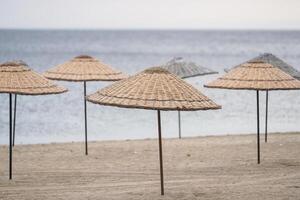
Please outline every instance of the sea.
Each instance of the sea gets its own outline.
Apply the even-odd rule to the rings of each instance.
[[[220,74],[194,77],[185,80],[223,107],[219,110],[181,112],[182,137],[242,134],[256,133],[256,92],[244,90],[227,90],[203,88],[204,84],[217,78],[225,73],[224,69],[230,68],[266,52],[274,54],[300,71],[300,31],[279,31],[203,30],[0,30],[0,63],[12,60],[23,60],[34,70],[41,73],[76,56],[83,54],[90,55],[129,75],[137,73],[149,67],[163,64],[175,57],[182,57],[186,60],[192,61],[219,72]],[[66,93],[57,95],[35,96],[18,96],[16,122],[16,144],[54,143],[84,141],[84,119],[83,82],[73,82],[55,81],[70,90]],[[139,139],[157,138],[157,112],[149,110],[120,108],[87,103],[88,123],[88,141]],[[300,131],[300,91],[270,91],[269,96],[269,115],[268,128],[269,132],[293,132]],[[8,144],[9,122],[9,94],[0,93],[0,144],[4,145]],[[162,138],[178,138],[178,111],[162,111]],[[260,92],[260,109],[261,133],[264,134],[265,106],[265,92]],[[87,93],[90,94],[112,83],[113,82],[87,82]]]

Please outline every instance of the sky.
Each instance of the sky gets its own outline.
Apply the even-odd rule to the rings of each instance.
[[[274,29],[278,30],[287,29],[295,29],[300,30],[300,0],[0,0],[0,28],[41,29]]]

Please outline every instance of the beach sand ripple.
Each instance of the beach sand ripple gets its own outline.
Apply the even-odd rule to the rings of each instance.
[[[207,137],[176,139],[163,139],[163,146],[165,177],[165,197],[160,196],[158,148],[158,141],[153,139],[139,140],[93,142],[89,144],[89,156],[84,156],[84,143],[45,144],[31,145],[17,145],[14,149],[14,169],[13,180],[9,181],[7,168],[8,150],[7,146],[0,146],[0,200],[14,200],[41,199],[45,200],[70,199],[74,200],[85,199],[102,199],[119,200],[130,199],[134,200],[139,199],[151,200],[156,199],[184,199],[188,200],[199,199],[268,199],[272,200],[281,199],[300,199],[300,133],[284,133],[280,134],[270,134],[268,143],[261,142],[262,164],[256,165],[256,135]]]

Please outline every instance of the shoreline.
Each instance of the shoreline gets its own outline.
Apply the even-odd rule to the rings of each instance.
[[[182,136],[182,138],[180,139],[177,137],[162,137],[163,140],[174,140],[179,139],[179,140],[190,139],[210,138],[211,137],[229,137],[242,136],[240,137],[247,136],[256,136],[257,133],[251,133],[237,134],[233,134],[229,133],[227,134],[217,135],[189,136]],[[113,139],[93,140],[89,140],[88,143],[108,142],[113,142],[132,141],[140,141],[155,140],[158,138],[144,138],[138,139],[140,138],[136,139]],[[17,143],[16,145],[21,146],[42,145],[61,144],[67,144],[69,143],[74,144],[79,143],[83,143],[83,141],[64,141],[62,142],[58,142],[40,143],[20,144]],[[271,135],[290,134],[292,135],[295,134],[300,134],[300,131],[289,131],[285,132],[272,132],[268,133],[268,136]],[[8,146],[8,144],[0,144],[0,148],[3,147]],[[261,140],[263,136],[264,138],[264,133],[260,133]]]

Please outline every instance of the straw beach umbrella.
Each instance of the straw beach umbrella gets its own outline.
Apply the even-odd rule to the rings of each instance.
[[[114,69],[110,66],[101,62],[93,57],[86,55],[80,55],[65,63],[61,64],[56,67],[45,72],[43,75],[49,79],[62,81],[83,82],[84,90],[84,105],[85,127],[85,154],[88,155],[87,122],[87,115],[86,98],[85,100],[86,94],[86,81],[115,81],[120,80],[127,77],[123,73],[119,71]]]
[[[290,65],[288,64],[284,61],[274,55],[270,53],[264,53],[246,62],[257,61],[261,61],[267,63],[268,63],[280,69],[290,75],[296,79],[300,80],[300,72],[298,71]],[[268,124],[268,109],[269,93],[267,89],[266,92],[266,103],[265,122],[265,142],[267,142]],[[238,67],[240,65],[233,67],[234,68]],[[227,72],[230,70],[224,70]]]
[[[0,93],[9,93],[9,179],[13,178],[12,177],[12,128],[13,130],[12,123],[12,94],[25,95],[36,95],[57,94],[62,93],[67,91],[67,89],[58,86],[53,83],[32,70],[24,64],[16,62],[7,62],[0,65]]]
[[[181,57],[176,57],[174,58],[163,65],[161,67],[178,76],[183,79],[192,77],[208,75],[213,74],[217,74],[218,72],[212,70],[199,65],[193,62],[190,62],[186,61]],[[178,112],[178,128],[179,138],[181,138],[181,115],[179,110]]]
[[[17,106],[17,94],[15,94],[14,97],[14,103],[13,118],[13,133],[12,146],[16,145],[15,144],[15,134],[16,120],[16,116],[17,112],[16,114]],[[28,66],[24,61],[20,60],[15,60],[17,61],[10,61],[24,66],[27,66],[28,68]]]
[[[213,88],[230,89],[251,90],[255,90],[257,97],[257,157],[258,165],[260,162],[260,140],[259,136],[260,132],[259,109],[259,91],[274,90],[289,90],[300,89],[300,82],[288,74],[270,64],[266,63],[262,61],[250,61],[247,63],[241,64],[241,65],[231,70],[226,74],[214,81],[204,86],[206,87]]]
[[[192,86],[173,74],[162,68],[154,67],[145,70],[142,72],[123,80],[117,82],[93,94],[87,96],[87,100],[93,103],[104,105],[128,108],[133,108],[157,110],[158,124],[159,153],[160,165],[161,191],[161,195],[164,195],[163,166],[162,148],[161,129],[161,123],[160,110],[168,111],[175,110],[193,111],[197,110],[220,109],[221,107],[205,96]]]

